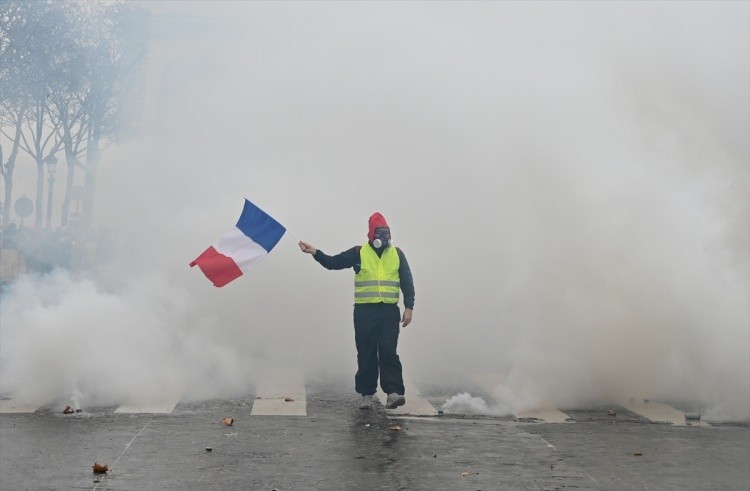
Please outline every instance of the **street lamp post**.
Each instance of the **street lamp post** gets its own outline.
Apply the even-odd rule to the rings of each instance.
[[[53,189],[55,181],[55,175],[56,169],[57,159],[54,155],[50,155],[44,160],[47,166],[48,172],[48,178],[49,182],[47,204],[47,228],[51,230],[52,218]]]

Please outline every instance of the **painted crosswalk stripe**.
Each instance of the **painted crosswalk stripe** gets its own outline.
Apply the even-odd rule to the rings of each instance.
[[[46,402],[15,400],[11,398],[0,399],[0,414],[28,413],[32,413],[44,406]]]
[[[268,370],[262,373],[257,385],[256,398],[253,402],[251,415],[255,416],[266,415],[299,416],[306,416],[306,390],[304,380],[304,375],[300,370],[290,369],[283,369],[279,370]]]
[[[685,413],[673,407],[663,403],[643,400],[631,400],[626,402],[622,402],[620,405],[629,411],[644,417],[652,422],[669,423],[678,426],[684,426],[688,425],[685,417]],[[690,426],[711,426],[703,421],[690,422]]]
[[[180,396],[163,396],[152,400],[137,402],[130,402],[120,405],[115,411],[115,413],[122,414],[168,414],[172,412],[181,398]]]
[[[429,401],[422,396],[418,388],[406,377],[403,378],[406,402],[403,406],[387,411],[388,416],[410,415],[415,416],[435,416],[438,414],[436,410]],[[387,401],[387,395],[378,389],[376,395],[383,406],[385,406]]]
[[[568,421],[569,416],[556,408],[548,407],[537,408],[517,411],[514,416],[519,419],[535,419],[551,423],[563,423]],[[497,387],[506,383],[506,378],[504,374],[500,373],[472,373],[467,375],[472,381],[489,396],[495,399]]]

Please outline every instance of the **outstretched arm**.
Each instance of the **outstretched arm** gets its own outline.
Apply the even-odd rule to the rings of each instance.
[[[331,270],[338,270],[352,268],[358,261],[358,253],[354,247],[348,250],[334,256],[329,256],[313,246],[305,242],[301,241],[298,244],[302,252],[313,255],[313,258],[325,268]]]

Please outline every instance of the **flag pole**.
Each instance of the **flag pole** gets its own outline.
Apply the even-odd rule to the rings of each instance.
[[[288,229],[285,230],[291,235],[291,236],[295,238],[298,243],[302,241],[292,232]]]

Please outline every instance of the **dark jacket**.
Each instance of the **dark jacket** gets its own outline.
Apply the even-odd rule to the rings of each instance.
[[[360,264],[360,256],[359,252],[360,246],[356,246],[333,256],[329,256],[318,249],[313,256],[317,262],[327,269],[332,270],[337,270],[353,268],[358,272]],[[403,251],[397,247],[400,262],[399,271],[399,275],[400,287],[403,294],[405,308],[414,309],[415,290],[412,276],[410,268]],[[375,249],[380,257],[382,250]]]

